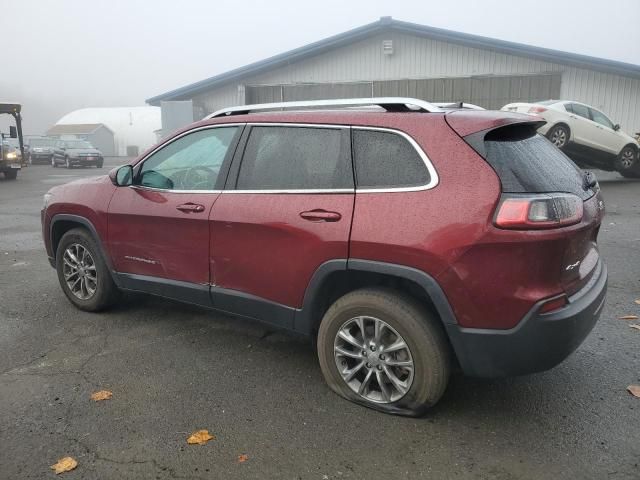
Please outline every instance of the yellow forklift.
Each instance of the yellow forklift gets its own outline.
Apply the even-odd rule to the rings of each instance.
[[[11,180],[15,180],[22,166],[23,159],[26,159],[23,140],[21,112],[21,105],[16,103],[10,103],[0,102],[0,114],[8,114],[14,117],[15,126],[9,126],[9,133],[0,132],[0,173],[3,173],[6,179]],[[5,138],[18,139],[19,149],[12,146]]]

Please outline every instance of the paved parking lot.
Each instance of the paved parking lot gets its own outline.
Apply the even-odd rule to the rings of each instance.
[[[545,478],[640,479],[640,400],[625,392],[628,384],[640,384],[640,333],[618,316],[640,313],[633,299],[640,298],[640,181],[624,180],[616,174],[599,173],[608,211],[600,233],[601,250],[610,268],[609,296],[602,318],[588,339],[570,359],[550,372],[515,379],[484,381],[455,376],[440,404],[425,418],[411,419],[388,416],[351,404],[333,394],[325,386],[309,341],[275,332],[258,324],[147,296],[128,296],[121,306],[107,313],[91,314],[78,311],[65,299],[41,245],[39,216],[42,194],[51,186],[105,171],[119,162],[111,158],[102,171],[53,169],[48,166],[30,166],[13,182],[0,180],[0,479],[46,478],[56,476],[48,467],[64,455],[76,457],[80,466],[63,478],[112,479],[228,478],[347,479],[378,478],[540,479]],[[204,446],[188,446],[185,440],[192,431],[205,428],[217,438]],[[97,403],[88,400],[92,392],[103,389],[113,390],[113,399]],[[246,462],[237,462],[241,454],[249,456]]]

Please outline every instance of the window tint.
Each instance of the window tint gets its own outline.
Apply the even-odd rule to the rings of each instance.
[[[575,114],[581,117],[588,119],[590,119],[589,111],[588,107],[585,106],[580,104],[572,103],[571,106],[571,111]]]
[[[357,187],[362,188],[386,188],[424,186],[430,181],[429,173],[424,162],[414,147],[401,135],[389,132],[362,130],[353,129],[354,158],[356,169]]]
[[[544,137],[538,134],[531,127],[510,127],[498,129],[488,134],[485,138],[485,158],[494,169],[500,178],[503,192],[510,193],[534,193],[563,192],[576,194],[585,200],[591,197],[593,192],[584,190],[584,177],[582,171],[563,153]]]
[[[236,132],[238,127],[226,127],[201,130],[184,136],[172,142],[149,157],[144,163],[138,176],[138,184],[149,187],[164,189],[187,190],[210,190],[214,189],[220,169]]]
[[[590,109],[592,118],[593,121],[608,128],[613,129],[613,124],[603,113],[599,111],[594,109]]]
[[[322,189],[353,188],[353,178],[349,157],[348,137],[343,130],[337,129],[302,127],[253,127],[244,152],[237,183],[237,188],[243,190]]]

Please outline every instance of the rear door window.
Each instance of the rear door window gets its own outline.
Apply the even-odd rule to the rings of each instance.
[[[571,106],[571,112],[572,112],[577,115],[586,119],[591,119],[590,116],[588,107],[585,106],[580,104],[572,103]]]
[[[357,187],[361,189],[396,188],[418,187],[427,185],[431,178],[428,170],[424,161],[414,146],[403,136],[396,133],[384,131],[353,129],[353,148]]]
[[[354,184],[349,151],[348,130],[337,128],[262,126],[254,126],[251,130],[244,152],[236,186],[237,190],[267,190],[354,189]]]
[[[585,186],[584,174],[568,157],[544,137],[536,133],[534,127],[528,126],[514,126],[496,129],[485,136],[485,158],[499,176],[504,193],[538,193],[561,192],[572,193],[585,200],[591,197],[595,192]]]

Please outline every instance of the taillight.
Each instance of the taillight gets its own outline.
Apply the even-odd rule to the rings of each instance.
[[[533,106],[529,108],[528,113],[531,114],[540,114],[548,110],[547,109],[547,108],[540,106]]]
[[[494,221],[496,226],[507,229],[545,229],[561,227],[579,223],[583,215],[583,201],[575,195],[561,193],[551,194],[518,195],[514,194],[503,194]]]

